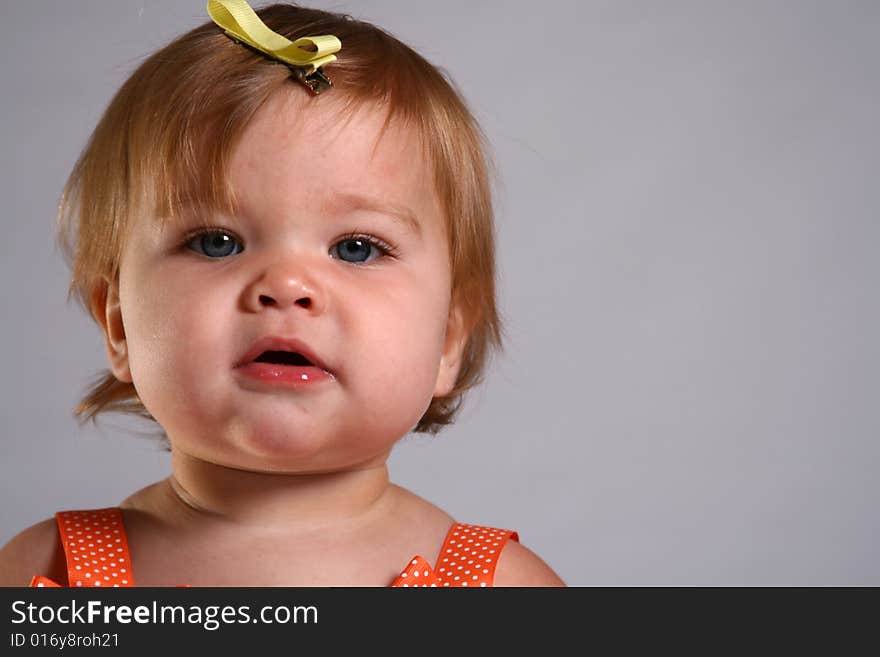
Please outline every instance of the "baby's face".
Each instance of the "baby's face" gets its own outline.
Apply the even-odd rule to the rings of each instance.
[[[228,175],[239,204],[235,223],[220,212],[209,218],[220,231],[183,243],[199,224],[193,217],[162,228],[159,221],[144,220],[135,228],[122,256],[118,300],[125,332],[124,355],[117,353],[113,369],[120,379],[133,381],[143,403],[166,431],[175,449],[198,458],[243,469],[297,472],[322,471],[383,461],[394,442],[415,426],[435,394],[446,394],[454,384],[460,341],[445,340],[450,306],[449,254],[444,226],[427,166],[412,132],[390,128],[376,146],[384,114],[366,107],[346,125],[329,103],[287,91],[274,96],[257,114],[233,154]],[[295,388],[257,379],[236,365],[261,337],[293,338],[305,344],[333,375]],[[357,196],[411,213],[415,226],[380,208],[352,201]],[[372,236],[394,247],[394,256],[368,244]]]

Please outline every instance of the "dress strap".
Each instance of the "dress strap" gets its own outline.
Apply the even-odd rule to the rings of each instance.
[[[493,527],[456,523],[450,528],[440,552],[434,571],[438,586],[453,587],[489,587],[493,586],[495,572],[499,556],[508,539],[519,541],[518,532]]]
[[[117,506],[103,509],[89,510],[62,511],[55,514],[66,559],[68,576],[68,586],[134,587],[134,582],[128,543],[121,511]]]

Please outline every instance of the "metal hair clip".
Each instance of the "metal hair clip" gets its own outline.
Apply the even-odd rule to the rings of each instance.
[[[313,95],[317,95],[328,88],[332,87],[332,81],[324,73],[320,68],[315,69],[311,74],[306,74],[304,69],[297,67],[290,67],[295,77],[311,91]]]
[[[341,49],[341,42],[336,36],[328,35],[303,37],[293,42],[268,28],[245,0],[208,0],[207,10],[211,18],[233,40],[289,67],[297,80],[305,86],[314,96],[333,86],[332,82],[320,68],[328,64],[336,60],[335,53]]]

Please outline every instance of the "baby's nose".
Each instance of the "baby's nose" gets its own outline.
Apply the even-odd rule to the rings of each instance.
[[[315,314],[323,313],[325,306],[325,296],[313,277],[302,267],[293,267],[286,265],[268,267],[261,277],[252,286],[246,296],[249,309],[256,313],[272,306],[281,310],[299,307]]]

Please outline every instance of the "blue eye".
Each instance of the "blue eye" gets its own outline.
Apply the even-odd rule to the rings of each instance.
[[[382,255],[386,250],[378,240],[364,235],[359,235],[355,236],[349,236],[337,243],[331,251],[331,253],[335,250],[338,258],[346,262],[357,263],[368,262]],[[376,254],[374,258],[369,258],[372,253]]]
[[[239,248],[236,252],[234,248],[238,243],[237,238],[227,232],[218,230],[206,230],[189,237],[185,243],[188,248],[192,245],[197,245],[197,248],[192,249],[205,255],[211,258],[222,258],[239,253],[244,249]]]

